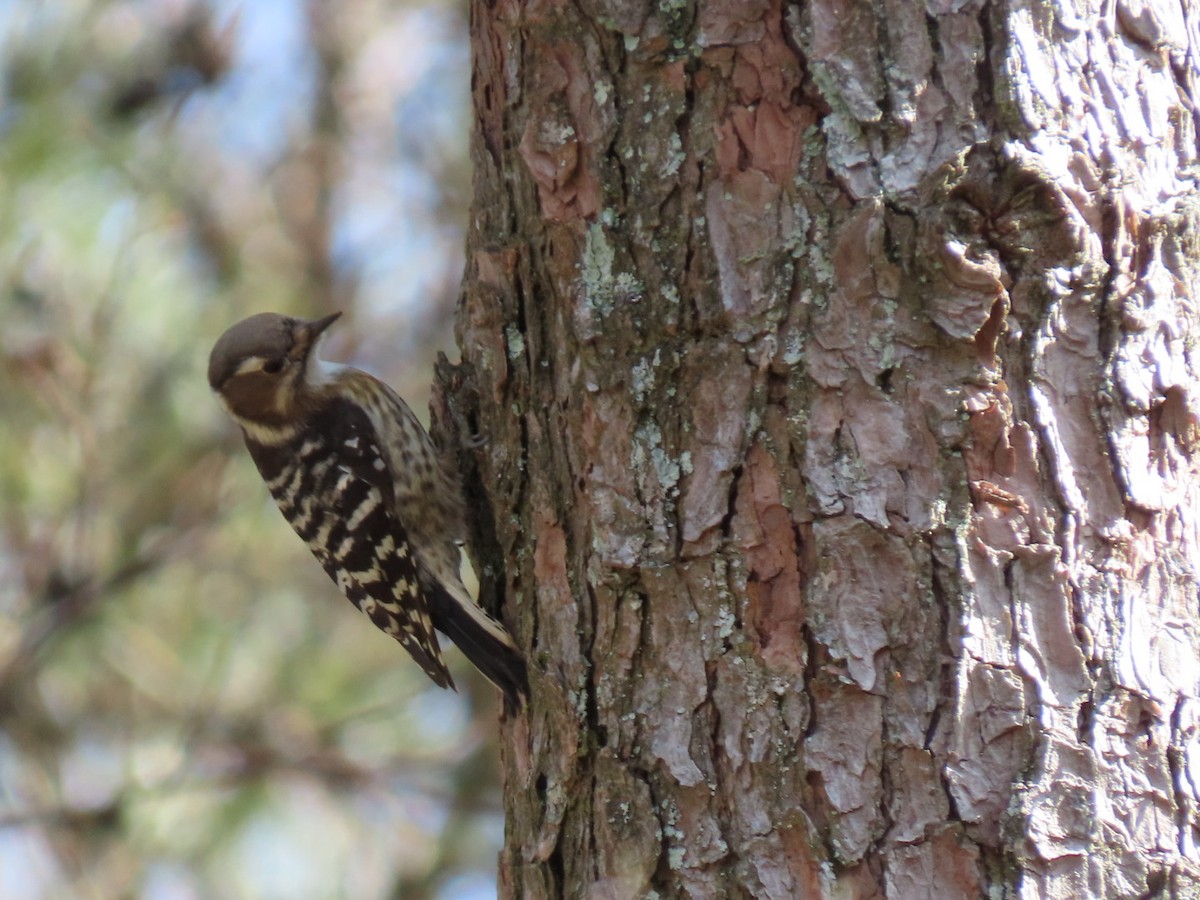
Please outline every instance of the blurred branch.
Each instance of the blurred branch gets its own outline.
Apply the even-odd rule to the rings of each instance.
[[[84,809],[64,805],[50,809],[28,810],[0,815],[0,829],[32,827],[58,827],[85,832],[111,829],[119,822],[122,808],[121,801],[115,801],[96,808]]]
[[[83,829],[113,824],[132,801],[202,790],[225,790],[280,777],[301,776],[310,778],[333,792],[367,790],[371,792],[418,793],[442,803],[467,816],[500,811],[498,794],[488,803],[488,761],[491,745],[481,744],[448,773],[443,759],[409,755],[398,756],[382,767],[360,765],[332,747],[317,747],[297,755],[262,741],[213,741],[194,748],[190,763],[147,787],[128,787],[110,801],[97,807],[83,807],[64,804],[47,808],[21,810],[0,814],[0,829],[47,825]],[[196,777],[197,770],[207,770],[206,776]]]
[[[310,2],[306,4],[309,39],[316,58],[316,80],[311,117],[311,131],[293,138],[286,156],[286,162],[274,186],[282,230],[298,245],[298,256],[305,269],[304,286],[314,297],[314,306],[321,310],[339,310],[349,305],[354,291],[353,280],[340,281],[332,257],[334,197],[342,175],[344,124],[338,98],[339,85],[345,68],[346,52],[334,4]]]
[[[66,582],[59,573],[53,571],[36,603],[38,611],[32,614],[23,630],[18,647],[0,670],[0,710],[11,711],[15,687],[19,682],[28,680],[53,643],[87,618],[105,597],[128,586],[151,571],[165,559],[171,546],[181,538],[173,534],[161,540],[152,550],[130,560],[103,578],[85,580],[72,583]]]
[[[194,89],[213,86],[226,74],[230,65],[233,41],[240,15],[236,12],[223,28],[218,29],[213,20],[212,8],[197,2],[189,7],[178,21],[166,25],[156,41],[149,42],[138,63],[137,73],[122,80],[115,88],[108,112],[117,120],[129,119],[162,101],[175,99],[178,104]]]

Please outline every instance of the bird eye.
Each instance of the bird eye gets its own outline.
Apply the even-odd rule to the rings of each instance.
[[[265,373],[274,375],[281,372],[285,365],[285,360],[281,358],[277,358],[266,361],[261,368]]]

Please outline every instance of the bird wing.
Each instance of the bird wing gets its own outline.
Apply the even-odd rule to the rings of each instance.
[[[311,486],[299,484],[290,492],[282,476],[268,483],[281,509],[338,587],[376,626],[399,642],[437,685],[454,688],[453,680],[443,661],[409,536],[395,514],[391,479],[379,439],[367,415],[353,402],[336,400],[314,415],[308,438],[298,448],[295,477],[311,479]]]

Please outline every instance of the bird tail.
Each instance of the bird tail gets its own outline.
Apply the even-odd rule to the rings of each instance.
[[[461,583],[441,582],[431,594],[431,612],[434,626],[452,640],[474,666],[502,692],[505,715],[516,715],[524,706],[529,691],[526,665],[513,639],[504,626],[480,607]]]

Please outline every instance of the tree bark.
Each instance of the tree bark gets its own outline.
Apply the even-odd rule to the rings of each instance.
[[[1196,96],[1200,14],[1187,4],[1134,0],[1109,4],[818,2],[472,2],[475,196],[459,330],[463,361],[450,401],[487,442],[466,457],[485,598],[497,597],[530,662],[533,696],[528,714],[504,724],[507,826],[501,893],[513,897],[1183,897],[1200,890],[1197,544],[1197,286]]]

